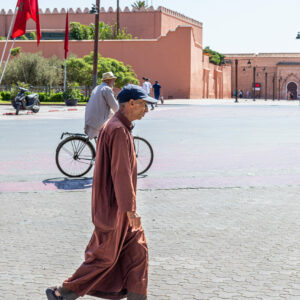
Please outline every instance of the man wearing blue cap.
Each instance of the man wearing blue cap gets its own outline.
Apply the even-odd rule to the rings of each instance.
[[[86,295],[107,299],[119,299],[126,298],[130,300],[147,300],[148,270],[148,249],[140,217],[136,211],[137,165],[132,134],[132,121],[142,119],[148,111],[148,104],[156,104],[156,100],[147,95],[141,87],[134,85],[126,85],[118,95],[118,99],[120,108],[114,116],[104,124],[100,131],[98,140],[92,191],[92,220],[95,227],[93,234],[85,252],[85,261],[69,279],[65,280],[61,286],[48,288],[46,292],[48,300],[73,300]]]

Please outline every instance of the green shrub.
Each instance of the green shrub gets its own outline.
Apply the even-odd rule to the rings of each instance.
[[[38,86],[42,85],[47,86],[61,85],[63,81],[62,61],[55,57],[47,59],[48,58],[43,57],[41,53],[20,53],[18,56],[10,60],[7,67],[3,80],[3,84],[10,84],[13,82],[17,82],[19,81],[27,83],[34,86]]]
[[[3,91],[1,92],[0,93],[0,99],[3,100],[11,100],[11,92],[7,91]]]
[[[209,56],[209,61],[214,64],[216,65],[220,65],[224,64],[225,55],[223,55],[218,52],[211,50],[210,47],[205,47],[204,51],[202,52],[208,56]]]
[[[0,40],[6,40],[6,37],[2,36],[0,36]]]
[[[50,96],[49,101],[52,102],[62,102],[64,101],[63,92],[59,92],[59,93],[50,94]]]
[[[29,39],[32,40],[37,40],[37,37],[36,32],[33,31],[29,33]]]
[[[117,33],[117,28],[116,24],[112,25],[109,25],[102,22],[100,22],[99,25],[99,40],[103,40],[116,39],[120,40],[123,39],[133,39],[132,35],[127,33],[127,28],[124,28],[120,30],[118,34]],[[71,22],[70,25],[70,35],[71,39],[80,40],[93,40],[95,37],[95,25],[93,24],[87,25],[81,24],[78,22]]]
[[[11,52],[11,55],[15,57],[16,56],[19,54],[20,54],[21,50],[21,47],[17,47],[12,49],[11,48],[10,54]]]
[[[45,102],[49,101],[50,95],[49,97],[48,93],[42,92],[38,92],[40,102]]]
[[[67,100],[68,99],[77,99],[77,100],[81,99],[81,92],[77,89],[73,87],[68,87],[63,93],[63,99]]]

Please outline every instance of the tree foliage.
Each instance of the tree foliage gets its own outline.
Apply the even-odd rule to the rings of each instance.
[[[71,22],[70,25],[70,38],[76,40],[93,40],[95,37],[95,24],[85,25],[78,22]],[[127,29],[125,28],[121,29],[118,34],[117,32],[117,28],[116,24],[112,25],[109,25],[102,22],[100,22],[99,25],[99,39],[101,40],[118,39],[131,39],[133,38],[131,34],[127,33]]]
[[[32,85],[45,85],[49,86],[58,85],[62,84],[63,78],[62,61],[55,56],[49,59],[42,56],[41,53],[21,53],[21,54],[9,61],[3,80],[3,84],[9,84],[20,81]]]
[[[210,47],[207,46],[203,51],[203,53],[208,56],[209,56],[209,61],[214,64],[216,65],[220,65],[224,64],[225,55],[223,55],[218,52],[211,50]]]
[[[143,8],[147,8],[149,6],[147,6],[145,1],[135,1],[132,5],[132,7],[137,9],[140,10]]]
[[[32,31],[29,33],[29,39],[32,40],[37,40],[37,37],[36,32]]]
[[[131,66],[126,65],[122,62],[112,58],[108,58],[102,57],[99,53],[98,66],[98,83],[102,82],[101,79],[103,73],[111,71],[114,73],[117,78],[115,85],[116,87],[121,88],[129,83],[139,84],[137,77]],[[67,80],[70,85],[75,82],[81,85],[92,85],[93,56],[93,52],[91,52],[90,55],[84,56],[83,58],[79,58],[71,57],[67,62],[67,67],[68,73]]]
[[[63,84],[63,61],[55,57],[49,58],[42,57],[41,53],[21,53],[9,61],[3,80],[3,84],[10,84],[20,82],[35,86],[55,86]],[[68,86],[92,86],[93,70],[93,51],[89,55],[79,58],[72,56],[67,60],[67,80]],[[102,57],[99,53],[98,66],[98,83],[101,83],[102,74],[111,71],[118,77],[114,86],[121,88],[129,83],[140,84],[135,73],[130,65],[126,65],[122,62],[112,58]]]
[[[19,39],[24,40],[28,40],[28,39],[25,34],[21,36],[20,35]]]

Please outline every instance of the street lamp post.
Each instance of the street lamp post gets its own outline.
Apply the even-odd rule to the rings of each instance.
[[[265,101],[267,101],[267,82],[268,74],[269,73],[265,72]]]
[[[239,59],[235,59],[235,103],[238,103],[238,61],[240,60],[240,61],[244,60],[248,60],[248,63],[247,63],[250,67],[251,63],[250,59]]]
[[[281,83],[282,79],[281,75],[279,79],[278,94],[278,99],[280,102],[281,94]]]
[[[253,66],[253,101],[256,101],[256,92],[255,94],[256,90],[256,85],[255,87],[256,79],[256,66]]]
[[[235,59],[235,103],[238,103],[238,59]]]
[[[273,85],[273,92],[272,99],[274,102],[275,98],[275,74],[274,72],[272,81]]]
[[[267,78],[268,76],[267,71],[267,67],[265,66],[253,66],[253,81],[252,85],[253,93],[253,101],[256,101],[256,87],[258,86],[260,90],[261,86],[256,83],[256,76],[257,69],[262,68],[265,73],[265,100],[267,100]],[[258,77],[259,75],[259,74],[257,75]]]

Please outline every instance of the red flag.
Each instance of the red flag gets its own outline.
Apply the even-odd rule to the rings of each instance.
[[[69,25],[68,14],[68,10],[67,12],[66,19],[65,34],[64,46],[65,52],[65,59],[67,59],[67,54],[69,50]]]
[[[13,30],[12,34],[12,38],[15,38],[24,35],[26,31],[26,26],[27,20],[31,18],[36,22],[36,26],[37,42],[39,44],[41,37],[40,25],[39,14],[38,0],[18,0],[18,5],[17,3],[18,10]]]

